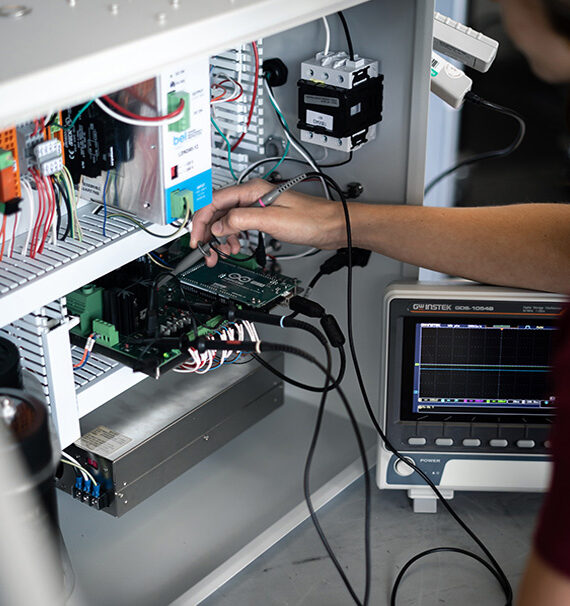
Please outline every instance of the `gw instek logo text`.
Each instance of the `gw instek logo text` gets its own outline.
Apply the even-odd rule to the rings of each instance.
[[[413,310],[434,311],[450,311],[452,307],[450,304],[428,303],[415,303],[412,307]]]

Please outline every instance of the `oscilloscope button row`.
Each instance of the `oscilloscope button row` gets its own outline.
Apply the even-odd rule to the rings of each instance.
[[[534,449],[537,445],[536,441],[531,439],[519,439],[511,443],[511,448],[514,447],[521,449]],[[465,438],[460,441],[461,446],[469,448],[478,448],[483,446],[483,441],[479,438],[472,437],[470,438]],[[420,447],[428,445],[428,438],[421,436],[413,436],[407,438],[406,442],[410,446]],[[510,444],[508,440],[503,438],[493,438],[486,442],[490,448],[507,448]],[[455,445],[455,440],[450,437],[440,437],[433,440],[434,445],[440,447],[451,447]],[[547,440],[543,445],[547,450],[550,445]]]

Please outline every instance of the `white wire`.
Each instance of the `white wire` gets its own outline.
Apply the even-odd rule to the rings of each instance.
[[[315,172],[320,172],[319,168],[300,146],[296,143],[287,129],[283,126],[283,131],[292,147],[302,156]],[[273,102],[280,113],[283,113],[268,84],[267,80],[264,80],[264,85],[268,95]],[[329,192],[325,180],[320,176],[320,180],[322,184],[325,197],[330,200]]]
[[[62,459],[61,462],[65,464],[67,464],[76,468],[81,472],[85,480],[89,479],[95,486],[98,486],[98,483],[90,472],[86,470],[77,463],[76,463]]]
[[[276,257],[277,262],[295,260],[305,257],[315,252],[321,250],[313,247],[304,251],[301,253],[293,255],[287,255]]]
[[[26,251],[30,242],[31,237],[33,229],[35,206],[33,192],[29,184],[25,179],[21,179],[21,184],[26,195],[28,197],[30,213],[29,220],[28,230],[25,242],[23,247],[21,251],[21,255],[24,256],[26,255]]]
[[[325,46],[323,50],[323,55],[328,55],[330,47],[330,29],[327,18],[326,17],[322,17],[322,21],[325,29],[326,40],[325,41]]]
[[[84,479],[90,479],[96,487],[98,484],[97,482],[91,473],[82,466],[70,455],[63,451],[61,453],[63,457],[69,460],[67,461],[62,460],[62,462],[71,464],[76,467],[80,470]]]
[[[161,127],[161,126],[173,124],[181,119],[181,115],[178,115],[171,118],[165,118],[164,120],[156,121],[148,121],[133,119],[118,113],[111,109],[99,99],[96,97],[95,102],[98,106],[101,109],[111,117],[119,121],[130,125],[141,126]]]

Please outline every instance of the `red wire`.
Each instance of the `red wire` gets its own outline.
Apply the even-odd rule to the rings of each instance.
[[[10,253],[10,257],[14,256],[13,255],[15,243],[17,225],[18,221],[18,213],[15,213],[14,217],[14,221],[12,233],[12,239]]]
[[[151,117],[136,114],[123,107],[117,103],[107,95],[105,95],[101,98],[103,99],[116,110],[125,116],[142,121],[155,122],[160,121],[178,116],[183,112],[185,104],[184,99],[181,99],[178,107],[172,112],[166,115]]]
[[[243,133],[239,137],[235,143],[231,147],[231,151],[234,151],[240,144],[244,138],[249,128],[251,121],[256,102],[258,89],[259,69],[259,55],[257,45],[255,41],[252,41],[251,43],[255,60],[255,70],[254,85],[251,102],[245,129]]]
[[[34,120],[35,126],[34,130],[32,134],[32,136],[35,136],[37,133],[40,127],[40,124],[38,120],[36,120],[38,119]]]
[[[232,82],[236,84],[239,88],[239,93],[237,96],[227,99],[228,102],[232,102],[235,101],[240,98],[243,94],[244,93],[243,88],[241,84],[235,80],[231,81],[228,79],[223,79],[219,84],[221,87],[224,83],[228,82],[228,83]]]
[[[88,343],[89,339],[92,339],[95,333],[91,333],[89,336],[84,349],[82,358],[81,359],[78,363],[73,365],[73,368],[77,368],[81,366],[84,363],[88,353]]]
[[[44,225],[44,233],[39,247],[38,252],[42,253],[52,224],[56,206],[55,193],[51,181],[46,177],[39,177],[44,185],[46,193],[46,199],[48,203],[48,213]]]
[[[35,258],[37,251],[37,242],[40,230],[44,217],[44,196],[43,189],[38,178],[35,173],[34,169],[30,169],[30,173],[36,184],[36,188],[38,193],[38,212],[32,233],[32,237],[30,245],[30,252],[29,254],[31,258]]]
[[[211,85],[214,87],[219,88],[221,88],[223,90],[222,94],[216,97],[210,99],[210,102],[217,101],[223,98],[227,92],[228,92],[226,88],[220,84],[215,83]]]
[[[2,226],[0,232],[0,237],[2,240],[2,242],[0,250],[0,261],[1,261],[3,257],[6,239],[5,235],[6,229],[7,220],[7,216],[5,213],[3,216]]]

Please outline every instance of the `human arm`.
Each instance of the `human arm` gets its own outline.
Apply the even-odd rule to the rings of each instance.
[[[526,566],[522,580],[517,593],[516,606],[535,606],[543,604],[550,606],[567,606],[570,602],[570,578],[559,572],[542,559],[538,553],[533,549]]]
[[[418,206],[349,203],[353,244],[408,263],[483,282],[557,292],[570,293],[570,204],[529,204],[494,207],[464,208],[438,208]],[[213,204],[197,212],[193,220],[191,246],[196,247],[198,241],[208,241],[212,233],[217,236],[230,236],[227,249],[235,253],[239,248],[235,234],[250,229],[260,230],[282,241],[330,249],[346,246],[346,228],[341,204],[293,192],[285,192],[268,208],[250,207],[258,198],[271,189],[271,185],[261,180],[254,180],[244,185],[230,187],[215,193]],[[211,266],[217,261],[214,253],[207,261]]]

